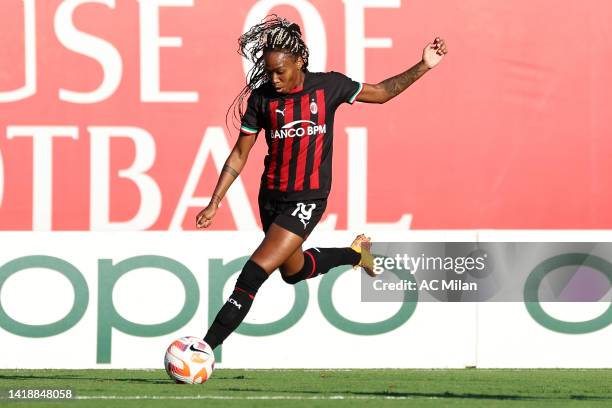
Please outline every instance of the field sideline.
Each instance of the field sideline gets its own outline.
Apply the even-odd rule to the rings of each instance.
[[[563,406],[570,405],[593,406],[612,406],[612,369],[591,370],[565,369],[518,370],[508,369],[418,370],[383,369],[377,370],[251,370],[218,369],[205,385],[178,385],[171,382],[163,370],[0,370],[0,391],[5,399],[9,389],[73,389],[77,400],[63,401],[11,402],[11,406],[59,407],[67,404],[71,407],[189,407],[220,406],[227,407],[278,406],[344,406],[353,408],[359,406],[443,406],[451,404],[461,406]]]

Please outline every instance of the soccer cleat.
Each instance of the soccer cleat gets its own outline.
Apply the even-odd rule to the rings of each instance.
[[[371,240],[363,234],[359,234],[354,240],[350,247],[361,255],[360,262],[353,268],[361,267],[369,276],[374,277],[378,276],[373,272],[374,261],[370,251],[371,247]]]

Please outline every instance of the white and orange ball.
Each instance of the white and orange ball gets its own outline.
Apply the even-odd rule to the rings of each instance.
[[[164,364],[166,371],[170,377],[178,383],[201,384],[207,381],[213,373],[215,361],[213,351],[211,347],[201,339],[193,336],[186,336],[173,341],[166,351],[164,360]]]

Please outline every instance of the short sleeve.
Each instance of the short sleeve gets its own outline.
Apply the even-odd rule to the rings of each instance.
[[[243,115],[241,119],[241,126],[240,130],[242,135],[248,136],[249,135],[254,135],[258,134],[262,127],[262,123],[261,119],[262,115],[261,108],[261,96],[254,92],[248,97],[246,110]]]
[[[339,105],[345,103],[353,104],[363,89],[363,84],[353,80],[345,75],[337,72],[331,71],[330,74],[332,82],[334,101],[336,105]]]

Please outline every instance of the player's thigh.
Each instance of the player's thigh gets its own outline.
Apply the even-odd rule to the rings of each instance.
[[[304,254],[301,245],[294,253],[290,255],[290,257],[278,268],[283,276],[290,276],[295,274],[299,272],[303,268],[304,264]]]
[[[269,228],[263,241],[253,254],[250,259],[257,264],[269,274],[286,262],[301,247],[304,240],[301,236],[295,234],[273,223]]]

